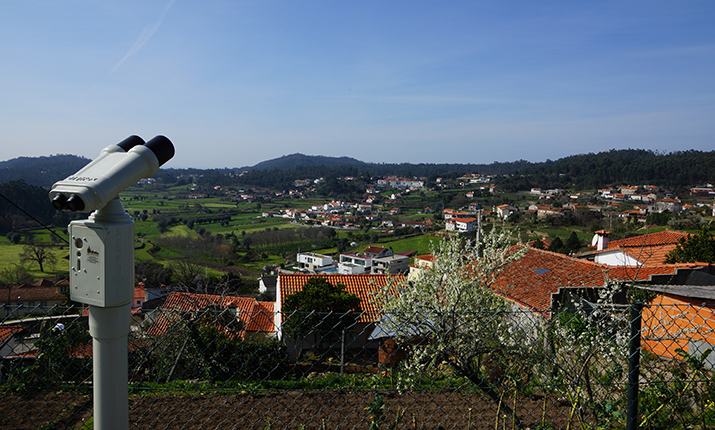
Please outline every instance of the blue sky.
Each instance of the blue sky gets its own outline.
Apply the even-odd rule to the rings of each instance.
[[[437,2],[409,1],[222,1],[170,0],[161,1],[27,0],[3,3],[0,18],[0,159],[67,153],[94,158],[103,147],[135,133],[147,139],[162,133],[175,143],[177,154],[167,167],[239,167],[297,152],[312,155],[347,156],[370,162],[481,163],[519,160],[541,161],[575,154],[625,148],[643,148],[661,151],[714,150],[715,138],[715,1],[577,2],[573,1],[515,2],[473,1]]]

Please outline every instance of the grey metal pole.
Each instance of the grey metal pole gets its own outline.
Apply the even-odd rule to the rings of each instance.
[[[636,302],[631,305],[630,322],[630,332],[629,367],[626,430],[636,430],[639,428],[638,419],[638,404],[640,355],[641,343],[641,332],[643,303]]]
[[[134,223],[123,207],[119,198],[115,198],[103,208],[92,213],[89,219],[91,228],[102,229],[105,255],[100,254],[99,259],[104,259],[105,272],[98,276],[97,281],[101,283],[97,292],[108,298],[103,305],[94,304],[89,299],[89,322],[90,334],[93,339],[93,362],[94,430],[128,430],[128,338],[131,322],[131,299],[133,295],[134,269]]]
[[[128,430],[128,356],[127,345],[131,314],[130,309],[131,302],[117,307],[107,307],[89,306],[89,321],[90,333],[93,338],[93,378],[94,408],[94,430]]]

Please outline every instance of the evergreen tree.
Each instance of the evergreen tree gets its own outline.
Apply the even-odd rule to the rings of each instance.
[[[572,231],[566,242],[566,248],[567,248],[569,252],[573,252],[578,251],[581,247],[582,245],[575,231]]]
[[[556,237],[551,243],[548,248],[549,251],[560,253],[565,253],[568,251],[567,250],[562,240],[558,237]]]

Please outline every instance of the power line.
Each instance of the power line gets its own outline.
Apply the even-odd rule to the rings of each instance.
[[[36,218],[20,207],[8,198],[1,193],[0,192],[0,196],[17,209],[29,217],[51,233],[68,244],[69,244],[68,240],[63,238]]]

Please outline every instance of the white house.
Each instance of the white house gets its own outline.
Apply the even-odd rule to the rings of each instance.
[[[405,273],[409,271],[409,257],[402,255],[391,255],[389,256],[373,258],[371,272],[374,274],[387,273],[392,274],[401,273]]]
[[[656,201],[655,206],[655,212],[662,212],[669,211],[675,213],[680,212],[681,208],[681,203],[679,199],[669,198],[666,198]]]
[[[355,274],[370,273],[371,271],[373,257],[365,254],[351,253],[344,254],[341,254],[338,266],[338,274]]]
[[[471,217],[461,217],[457,218],[453,218],[445,222],[445,227],[447,231],[455,231],[461,233],[469,232],[475,230],[477,227],[477,218]]]
[[[504,219],[508,218],[511,214],[518,212],[518,208],[511,206],[507,204],[502,204],[504,205],[496,206],[494,210],[500,218]]]
[[[312,253],[297,253],[297,262],[300,268],[308,271],[314,273],[336,267],[335,266],[332,257],[320,254]]]

